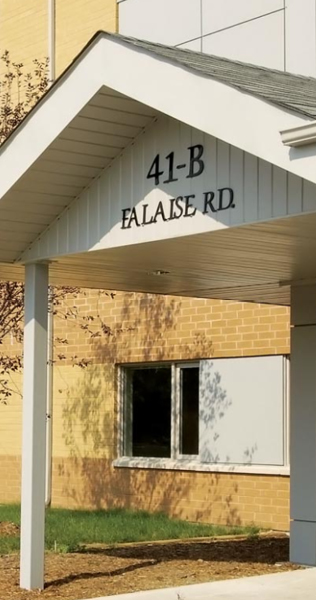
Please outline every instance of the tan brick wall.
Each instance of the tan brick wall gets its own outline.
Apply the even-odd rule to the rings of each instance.
[[[10,455],[0,455],[0,503],[16,503],[20,501],[21,466],[21,460],[19,455],[14,456]]]
[[[66,360],[56,368],[54,422],[54,456],[53,502],[57,505],[78,506],[109,506],[116,505],[166,511],[173,515],[192,520],[242,524],[255,522],[267,527],[287,530],[289,518],[289,477],[145,470],[111,468],[111,458],[116,456],[115,447],[116,400],[114,363],[161,360],[175,360],[217,356],[238,356],[289,352],[289,312],[287,308],[210,300],[117,293],[114,301],[91,290],[75,302],[78,308],[78,321],[74,320],[69,324],[71,344],[65,348]],[[98,314],[110,327],[114,335],[90,344],[88,336],[77,329],[82,314],[90,314],[98,322]],[[70,366],[72,354],[91,356],[93,364],[78,375],[77,369]],[[64,328],[63,322],[59,321],[60,335]]]
[[[286,531],[289,527],[289,477],[210,473],[119,468],[112,468],[111,461],[104,459],[74,458],[55,458],[53,472],[53,503],[57,506],[66,506],[70,508],[81,506],[102,508],[111,507],[121,507],[165,512],[173,516],[191,521],[217,523],[231,525],[244,525],[256,523],[262,527]]]
[[[99,458],[61,458],[55,457],[53,463],[53,505],[71,508],[85,507],[98,508],[121,507],[154,511],[163,511],[173,516],[191,521],[217,523],[231,525],[244,525],[256,523],[262,527],[286,531],[289,527],[289,477],[249,475],[204,473],[179,471],[165,471],[113,468],[110,460]],[[20,456],[0,456],[0,503],[19,502],[21,469]]]
[[[20,456],[21,452],[22,418],[22,398],[21,394],[22,390],[22,375],[18,374],[8,378],[9,386],[13,393],[11,397],[7,399],[7,404],[0,402],[0,463],[3,456],[4,458]],[[1,494],[2,483],[2,479],[0,476],[0,492]],[[6,348],[2,346],[1,351],[6,352]]]
[[[192,520],[242,524],[255,522],[267,527],[287,530],[289,517],[289,478],[277,476],[241,475],[229,473],[216,474],[208,473],[113,468],[111,461],[116,455],[117,398],[115,380],[115,364],[141,361],[194,359],[203,357],[238,356],[289,352],[289,313],[288,308],[210,300],[117,293],[114,299],[96,291],[87,290],[77,298],[68,300],[68,306],[76,306],[77,318],[65,320],[59,317],[55,317],[55,334],[59,337],[66,337],[69,344],[56,346],[55,354],[64,353],[67,359],[56,362],[54,370],[53,451],[54,456],[53,483],[53,504],[63,506],[124,506],[166,511],[173,515]],[[9,401],[8,406],[0,406],[0,474],[1,480],[0,501],[17,501],[20,474],[21,398],[17,393]],[[100,328],[99,317],[111,328],[111,335],[92,339],[80,328],[88,314],[96,320],[88,323],[92,331]],[[73,367],[71,359],[74,355],[91,358],[93,363],[85,369]],[[21,378],[15,377],[16,390],[21,389]]]
[[[93,458],[112,459],[115,455],[115,429],[116,425],[114,371],[113,367],[106,364],[93,365],[84,370],[67,366],[57,367],[55,371],[54,382],[53,435],[54,456],[81,459]]]
[[[79,319],[72,319],[68,324],[68,332],[69,346],[59,346],[56,351],[66,354],[66,364],[70,363],[72,354],[85,355],[94,359],[95,363],[130,362],[160,360],[178,360],[194,358],[233,356],[248,356],[260,354],[287,354],[290,348],[289,309],[284,307],[201,299],[128,293],[117,293],[114,300],[93,290],[86,290],[84,296],[68,302],[71,307],[75,303]],[[82,322],[82,314],[88,314],[96,320],[88,325],[93,330],[99,330],[99,314],[111,330],[113,335],[96,339],[91,344],[91,338],[83,333],[77,325]],[[63,321],[59,319],[56,323],[56,335],[62,337],[64,326]]]

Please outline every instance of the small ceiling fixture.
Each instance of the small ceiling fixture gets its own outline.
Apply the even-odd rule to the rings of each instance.
[[[170,274],[170,272],[165,270],[159,269],[155,270],[150,274],[157,276],[166,275]]]

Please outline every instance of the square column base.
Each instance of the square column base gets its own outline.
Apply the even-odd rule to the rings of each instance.
[[[298,564],[310,566],[316,566],[316,522],[302,521],[292,521],[290,527],[290,561]]]

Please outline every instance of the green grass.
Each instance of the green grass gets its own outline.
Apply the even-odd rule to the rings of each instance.
[[[88,544],[98,543],[114,545],[118,543],[170,539],[179,539],[195,537],[209,537],[230,534],[241,534],[254,535],[260,530],[255,527],[234,527],[216,526],[204,524],[197,524],[170,518],[162,513],[151,513],[144,511],[133,511],[120,509],[89,511],[83,510],[49,509],[46,514],[46,549],[62,552],[68,552],[80,549]],[[9,521],[20,524],[20,507],[16,505],[0,505],[0,521]],[[19,538],[0,537],[0,554],[5,554],[19,550]]]

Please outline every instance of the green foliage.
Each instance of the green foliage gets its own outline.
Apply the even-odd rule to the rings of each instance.
[[[147,541],[155,541],[167,539],[181,539],[197,537],[211,537],[232,534],[256,535],[260,529],[253,527],[231,527],[193,523],[170,518],[162,513],[151,513],[144,511],[135,511],[122,509],[100,510],[94,511],[82,510],[48,509],[46,516],[46,550],[58,552],[72,552],[83,549],[90,544],[103,544],[114,545],[120,543]],[[20,518],[20,507],[9,505],[0,505],[0,521],[9,521],[19,524]],[[18,538],[0,537],[0,554],[17,551],[18,546]]]

